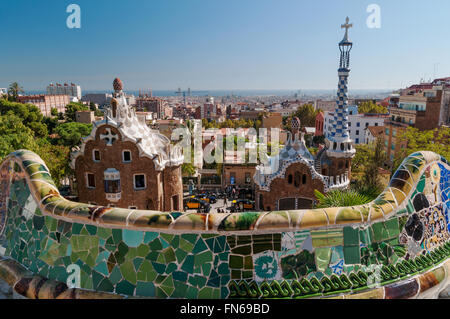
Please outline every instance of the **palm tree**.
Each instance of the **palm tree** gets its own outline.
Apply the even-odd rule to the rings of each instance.
[[[347,190],[343,191],[339,190],[333,190],[329,192],[325,195],[315,189],[315,195],[319,202],[316,206],[316,208],[342,207],[363,205],[371,201],[371,199],[365,195],[361,194],[354,190]]]
[[[24,93],[24,91],[22,87],[16,82],[12,82],[14,83],[11,83],[8,89],[8,95],[12,96],[16,102],[19,95],[19,93]]]

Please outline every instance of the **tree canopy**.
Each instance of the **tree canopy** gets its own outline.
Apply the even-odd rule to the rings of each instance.
[[[12,82],[14,83],[11,83],[8,89],[8,95],[10,95],[14,101],[17,101],[19,94],[24,92],[23,88],[16,82]]]
[[[375,103],[371,101],[367,101],[359,104],[358,109],[358,113],[363,114],[384,114],[388,113],[388,109],[385,107],[381,105]]]
[[[55,129],[55,133],[59,135],[57,142],[60,146],[61,145],[67,146],[71,148],[80,144],[81,142],[81,138],[85,136],[89,135],[92,129],[92,124],[87,124],[75,122],[68,122],[58,125]]]
[[[82,137],[90,133],[92,125],[72,122],[75,118],[75,113],[64,122],[55,117],[47,117],[43,116],[38,107],[31,104],[23,104],[3,99],[0,99],[0,161],[11,152],[20,149],[27,149],[36,153],[45,161],[56,184],[58,187],[64,178],[71,174],[69,165],[71,148],[79,144]],[[68,108],[71,110],[81,110],[80,105],[73,105]],[[57,133],[61,138],[51,138],[49,134]]]
[[[305,104],[301,106],[300,106],[295,113],[294,113],[287,119],[286,124],[286,129],[290,130],[291,126],[291,119],[294,117],[298,117],[300,120],[302,126],[305,127],[315,127],[315,123],[316,117],[320,111],[321,110],[316,110],[312,104]]]
[[[396,152],[394,160],[393,171],[395,171],[404,159],[411,154],[420,151],[432,151],[442,156],[448,160],[450,159],[450,127],[441,127],[434,130],[420,131],[417,128],[409,127],[405,130],[399,131],[397,134],[397,139],[407,141],[407,147],[397,152]]]
[[[90,107],[78,102],[71,102],[66,106],[65,111],[65,117],[67,121],[72,121],[72,122],[76,121],[76,112],[79,111],[86,111],[90,110]]]

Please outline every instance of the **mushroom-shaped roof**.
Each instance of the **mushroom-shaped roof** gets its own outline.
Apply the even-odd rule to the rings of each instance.
[[[113,82],[113,87],[115,91],[121,91],[123,88],[123,84],[121,80],[119,79],[121,78],[115,78]]]

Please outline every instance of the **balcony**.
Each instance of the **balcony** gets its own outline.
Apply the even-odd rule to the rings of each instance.
[[[348,171],[344,172],[346,173],[340,175],[334,176],[324,176],[325,186],[325,191],[327,192],[336,189],[344,189],[348,187],[350,183],[350,179],[348,177]]]

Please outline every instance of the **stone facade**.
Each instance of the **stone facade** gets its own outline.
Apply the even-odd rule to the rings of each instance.
[[[181,150],[172,147],[168,138],[154,130],[150,130],[145,123],[141,123],[132,109],[128,107],[120,84],[116,79],[114,97],[108,110],[105,120],[94,123],[94,127],[90,135],[84,141],[80,149],[73,154],[72,166],[75,170],[79,201],[104,206],[165,211],[180,211],[182,207],[183,193],[181,167],[183,160]]]
[[[283,210],[283,200],[290,199],[296,199],[295,208],[300,209],[307,208],[311,208],[312,204],[315,200],[314,190],[316,189],[323,193],[324,191],[324,183],[319,179],[314,179],[308,166],[302,163],[294,163],[286,169],[285,177],[280,177],[273,180],[271,184],[271,191],[266,191],[259,189],[256,192],[256,199],[258,207],[262,210],[266,211],[279,210]]]
[[[254,187],[253,175],[255,174],[255,165],[233,164],[224,164],[223,167],[223,179],[222,177],[223,187],[231,185],[235,185],[242,188],[249,188],[253,189]],[[234,178],[234,184],[230,183],[233,176]]]
[[[178,203],[183,198],[180,166],[168,168],[162,172],[156,171],[155,167],[152,160],[146,157],[139,157],[139,152],[135,144],[129,141],[123,141],[121,134],[117,129],[109,125],[105,125],[97,130],[95,140],[88,141],[85,146],[84,156],[78,156],[75,163],[75,168],[79,201],[87,203],[93,203],[104,206],[112,205],[125,208],[132,207],[139,209],[159,210],[166,211],[177,210],[181,209],[181,204],[176,205],[179,207],[172,207],[171,198],[178,195]],[[104,172],[109,168],[114,168],[120,172],[120,181],[121,195],[119,200],[113,203],[106,199],[104,180]],[[108,128],[114,133],[118,134],[118,139],[113,147],[107,146],[105,141],[100,138],[100,135],[106,134]],[[144,174],[146,178],[146,188],[141,190],[134,189],[134,175]],[[86,174],[93,173],[95,177],[95,188],[89,187]],[[131,151],[131,162],[127,163],[123,161],[123,151]],[[94,161],[94,150],[98,151],[100,155],[100,161]]]

